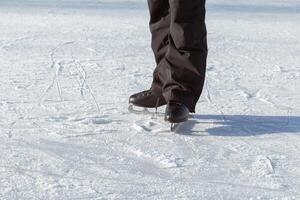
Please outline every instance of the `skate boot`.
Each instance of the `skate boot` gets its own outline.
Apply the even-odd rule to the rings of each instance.
[[[148,90],[144,91],[131,95],[129,99],[129,105],[130,103],[129,110],[132,112],[136,113],[136,112],[133,108],[133,106],[142,107],[143,107],[145,111],[141,111],[143,112],[148,111],[147,108],[155,108],[157,114],[157,108],[161,106],[166,105],[166,102],[163,96],[162,95],[158,96],[154,94],[151,90]],[[139,112],[141,112],[140,111],[136,111]]]
[[[189,118],[189,109],[183,104],[179,102],[169,101],[171,102],[168,102],[165,113],[165,121],[167,121],[171,123],[171,131],[173,131],[177,124],[187,121]]]

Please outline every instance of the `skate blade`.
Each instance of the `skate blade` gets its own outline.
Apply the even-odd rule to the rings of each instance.
[[[175,132],[180,125],[181,123],[185,123],[183,122],[179,123],[171,123],[170,130],[171,132]]]
[[[189,120],[194,118],[194,116],[190,114],[187,120],[182,122],[175,123],[171,123],[170,130],[172,132],[176,132],[180,127],[182,125],[188,122]]]
[[[150,114],[151,112],[146,108],[142,108],[138,109],[134,107],[137,107],[135,106],[131,104],[130,104],[128,108],[128,111],[135,114]]]
[[[148,108],[133,106],[135,105],[130,104],[128,108],[128,110],[130,113],[144,115],[151,115],[159,117],[157,116],[163,116],[164,114],[165,113],[161,113],[155,110],[155,107],[154,109],[153,107],[154,111],[149,110],[153,108]]]

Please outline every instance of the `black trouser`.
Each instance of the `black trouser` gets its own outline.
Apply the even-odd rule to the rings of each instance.
[[[152,47],[156,60],[157,66],[153,74],[153,80],[151,90],[157,94],[163,94],[166,101],[174,100],[182,102],[189,108],[190,112],[195,112],[195,107],[203,88],[205,78],[207,51],[207,35],[205,23],[205,0],[148,0],[150,15],[150,30],[152,34]]]

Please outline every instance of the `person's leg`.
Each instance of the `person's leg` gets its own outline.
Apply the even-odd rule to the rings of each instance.
[[[150,29],[152,38],[151,45],[155,58],[157,65],[153,73],[153,81],[151,86],[151,90],[159,96],[162,95],[163,79],[162,81],[158,75],[157,77],[157,71],[161,71],[165,67],[162,61],[164,60],[169,43],[170,25],[170,9],[168,0],[148,0],[148,4],[150,13]]]
[[[195,112],[195,107],[203,88],[205,78],[207,51],[207,33],[205,23],[205,0],[169,0],[170,10],[170,25],[169,44],[164,58],[161,62],[162,67],[158,68],[157,73],[160,80],[163,80],[163,95],[166,101],[178,101],[185,104],[191,112]]]

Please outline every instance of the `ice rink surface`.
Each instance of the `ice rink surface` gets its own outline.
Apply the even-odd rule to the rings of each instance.
[[[171,133],[161,114],[156,116],[131,114],[127,109],[129,95],[149,88],[155,63],[150,47],[149,18],[146,1],[138,0],[52,0],[0,0],[0,189],[0,199],[14,200],[53,199],[132,199],[157,200],[161,199],[224,200],[246,199],[251,200],[300,200],[300,10],[300,2],[296,0],[255,0],[250,2],[245,0],[213,0],[207,2],[207,20],[209,52],[206,84],[201,98],[197,105],[197,112],[190,121],[178,127],[175,133]],[[158,112],[164,112],[164,106]]]

